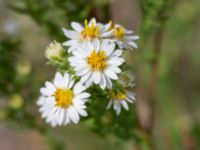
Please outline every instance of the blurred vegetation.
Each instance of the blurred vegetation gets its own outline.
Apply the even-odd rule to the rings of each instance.
[[[200,143],[199,106],[200,91],[200,79],[199,44],[200,32],[199,28],[200,24],[200,4],[198,0],[189,1],[185,0],[176,1],[168,0],[138,0],[141,16],[140,24],[138,28],[138,32],[140,36],[139,45],[139,49],[132,63],[133,69],[137,71],[138,101],[143,101],[148,107],[150,111],[147,115],[149,121],[147,126],[142,125],[139,114],[134,105],[129,112],[123,111],[121,115],[117,118],[112,111],[104,111],[104,107],[107,103],[107,98],[104,93],[100,92],[98,88],[94,86],[93,88],[96,92],[93,97],[97,100],[88,104],[90,119],[85,119],[84,125],[88,127],[101,136],[107,138],[111,137],[118,140],[122,143],[131,141],[137,149],[146,150],[150,149],[155,150],[169,149],[180,150],[184,149],[189,150],[198,150]],[[38,91],[45,79],[36,78],[36,72],[29,62],[20,58],[21,51],[21,43],[24,41],[17,36],[6,36],[1,37],[0,44],[0,95],[3,102],[0,106],[0,119],[15,127],[22,128],[32,128],[41,132],[45,137],[50,149],[65,149],[65,145],[63,140],[54,137],[55,132],[40,120],[39,116],[36,112],[35,101],[38,95]],[[14,0],[6,1],[7,7],[13,11],[30,16],[49,36],[52,39],[64,41],[65,38],[60,27],[69,27],[70,21],[78,21],[82,22],[86,18],[96,17],[100,21],[105,22],[112,18],[109,10],[112,3],[108,0],[18,0],[17,4]],[[140,100],[140,95],[145,98]],[[101,105],[99,105],[98,101],[101,101]]]
[[[61,27],[67,26],[69,27],[70,22],[75,21],[82,21],[87,18],[93,17],[97,17],[98,19],[105,20],[108,18],[108,12],[107,8],[109,0],[42,0],[44,1],[36,0],[21,0],[16,4],[13,0],[9,0],[8,5],[10,8],[20,13],[29,15],[51,36],[57,40],[64,40],[64,38],[63,34],[61,30],[60,31]]]

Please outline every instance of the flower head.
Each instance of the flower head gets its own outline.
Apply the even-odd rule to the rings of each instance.
[[[111,88],[112,86],[111,78],[113,80],[117,80],[118,78],[117,74],[121,72],[120,66],[124,61],[123,57],[121,59],[122,50],[118,49],[119,50],[115,50],[115,44],[111,43],[106,40],[102,41],[104,42],[99,42],[99,40],[94,40],[96,41],[86,43],[85,45],[75,51],[73,51],[73,56],[72,56],[68,59],[71,65],[72,66],[73,66],[76,73],[76,75],[81,77],[81,82],[86,84],[84,85],[89,86],[93,83],[98,84],[99,84],[102,89],[106,88],[104,87]]]
[[[135,93],[128,91],[115,91],[111,90],[110,93],[111,100],[109,102],[107,106],[107,109],[111,108],[113,105],[113,108],[115,111],[117,115],[119,115],[121,111],[121,107],[122,107],[126,110],[130,110],[129,109],[127,102],[133,103],[135,99]]]
[[[110,25],[109,28],[110,26],[109,30],[112,31],[112,36],[109,38],[114,40],[113,41],[120,47],[118,48],[124,49],[128,49],[132,50],[136,48],[137,48],[137,46],[135,42],[135,40],[139,39],[139,36],[133,34],[134,32],[130,30],[127,30],[126,28],[119,24],[113,24],[112,20],[111,22],[110,20],[108,24],[107,25],[107,26]]]
[[[82,31],[81,32],[82,40],[91,40],[97,38],[98,38],[100,33],[99,32],[99,26],[96,25],[96,21],[92,21],[90,25],[89,25],[87,20],[85,20],[84,25],[84,27]]]
[[[84,92],[86,88],[85,86],[84,86],[79,82],[75,84],[73,78],[67,72],[63,75],[58,72],[57,72],[53,83],[49,82],[46,82],[44,87],[41,88],[41,96],[37,102],[40,108],[39,109],[44,119],[53,126],[61,125],[65,125],[71,122],[76,123],[78,123],[80,119],[80,116],[87,116],[87,112],[85,111],[86,105],[85,107],[85,103],[90,95],[86,92]]]
[[[64,49],[61,44],[55,41],[53,41],[53,43],[52,41],[46,49],[45,52],[46,57],[50,60],[58,58],[63,54],[61,53],[65,50]]]
[[[135,80],[134,76],[131,72],[127,71],[123,72],[122,71],[119,75],[119,79],[118,82],[124,86],[124,88],[133,88],[135,85],[134,80]]]
[[[74,50],[76,50],[76,48],[80,46],[86,42],[91,41],[98,39],[102,39],[107,36],[110,35],[111,35],[112,31],[108,31],[109,26],[104,26],[103,24],[99,23],[97,23],[95,18],[92,18],[89,22],[86,20],[84,21],[84,25],[80,25],[82,24],[76,22],[72,22],[71,25],[74,30],[70,30],[66,29],[63,28],[63,33],[64,31],[65,36],[69,38],[70,39],[62,44],[65,46],[69,46],[69,47],[68,51],[70,52]]]

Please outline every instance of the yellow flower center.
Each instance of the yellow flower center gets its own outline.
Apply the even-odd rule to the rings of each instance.
[[[120,92],[118,92],[116,96],[118,98],[116,99],[123,100],[127,97],[126,96],[124,93]]]
[[[115,37],[119,39],[122,39],[124,36],[124,28],[122,27],[116,27],[114,33]]]
[[[72,104],[73,92],[69,89],[57,89],[53,95],[55,98],[56,102],[55,106],[63,107],[67,107]]]
[[[124,92],[117,92],[111,91],[111,98],[115,100],[123,100],[127,97],[126,96]]]
[[[84,39],[88,40],[93,39],[99,36],[99,29],[94,23],[93,21],[92,23],[89,27],[88,22],[89,21],[85,20],[85,27],[81,33],[81,34],[83,38]]]
[[[103,50],[98,52],[97,53],[94,49],[91,54],[89,54],[91,55],[87,57],[87,62],[90,66],[92,70],[99,71],[101,71],[105,68],[106,64],[106,58],[105,51]]]

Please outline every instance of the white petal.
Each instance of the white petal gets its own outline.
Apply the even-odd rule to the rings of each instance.
[[[94,81],[94,76],[95,75],[91,74],[91,77],[86,80],[88,81],[85,81],[86,88],[87,87],[89,87]]]
[[[113,52],[115,48],[115,44],[111,43],[112,44],[107,45],[104,50],[105,50],[106,54],[106,56],[110,56]]]
[[[105,69],[104,72],[107,76],[114,80],[117,80],[118,78],[116,74],[116,73],[109,69]]]
[[[80,93],[86,89],[86,87],[82,85],[83,84],[79,82],[74,86],[73,91],[75,95],[76,95]]]
[[[111,108],[112,104],[113,104],[113,100],[110,100],[106,108],[107,109]]]
[[[70,81],[69,82],[70,78],[70,77],[68,73],[65,73],[63,79],[64,84],[65,82],[64,87],[64,88],[68,88],[69,83]]]
[[[107,61],[108,66],[109,65],[120,66],[122,63],[123,65],[124,59],[122,58],[111,58],[111,59]]]
[[[137,48],[137,46],[135,42],[128,42],[127,44],[131,46],[133,48]]]
[[[77,124],[78,123],[80,118],[76,109],[72,106],[71,105],[68,109],[68,113],[70,118],[72,121],[73,122]]]
[[[92,18],[88,24],[90,27],[93,23],[96,27],[96,19],[94,18]]]
[[[68,86],[69,90],[74,84],[75,80],[71,79],[73,78],[73,76],[69,76],[69,81]]]
[[[106,85],[106,80],[104,74],[101,74],[100,84],[99,82],[99,84],[102,89],[105,89]]]
[[[100,82],[101,77],[101,73],[98,71],[94,71],[96,72],[93,72],[92,78],[94,79],[94,83],[97,84]]]
[[[60,109],[58,119],[58,124],[61,125],[62,125],[65,118],[65,113],[64,109]]]
[[[63,78],[60,72],[57,72],[54,79],[54,84],[56,87],[60,87],[62,88],[61,84],[62,86],[62,80]]]
[[[63,120],[64,125],[68,125],[66,124],[70,123],[69,115],[68,110],[69,109],[65,109],[65,113],[64,122]]]
[[[82,92],[84,93],[81,93],[77,95],[75,96],[80,99],[84,99],[90,97],[90,94],[86,92]]]
[[[112,53],[112,55],[110,56],[114,57],[118,57],[122,55],[122,50],[118,50],[120,49],[116,50]]]
[[[63,31],[65,36],[71,39],[79,39],[79,35],[80,37],[79,33],[71,30],[69,30],[62,28]]]
[[[103,40],[100,45],[100,50],[106,50],[106,46],[108,45],[109,41],[107,40]]]
[[[120,102],[124,108],[124,109],[129,110],[129,108],[125,100],[124,100],[120,101]]]
[[[52,96],[53,93],[55,93],[51,90],[47,88],[41,88],[40,91],[42,95],[47,96]]]
[[[133,92],[127,92],[127,97],[129,97],[134,100],[135,100],[135,93]]]
[[[76,73],[77,76],[82,76],[86,74],[90,71],[88,67],[81,67],[76,69],[75,67]]]
[[[76,48],[76,46],[72,45],[74,46],[69,47],[68,51],[69,53],[75,50]]]
[[[39,105],[39,106],[44,104],[45,100],[46,99],[42,96],[40,96],[37,101],[36,104]]]
[[[119,115],[121,111],[121,107],[119,102],[116,100],[114,100],[114,110],[115,110],[117,115]]]
[[[83,76],[82,75],[81,82],[84,83],[90,78],[91,78],[92,73],[90,72],[88,72],[88,73]]]
[[[82,58],[82,59],[86,57],[85,55],[86,55],[85,51],[82,49],[79,50],[78,48],[76,51],[73,51],[73,55],[75,55],[75,56],[80,58],[78,59]]]
[[[109,37],[113,36],[113,34],[114,30],[109,30],[111,31],[108,31],[101,33],[101,36],[105,38],[111,38]]]
[[[72,66],[77,66],[77,64],[79,64],[83,63],[83,61],[80,57],[74,56],[72,56],[68,58],[69,63],[70,62]]]
[[[127,36],[126,35],[125,40],[132,40],[133,41],[139,39],[139,36],[133,35],[129,36]]]
[[[118,67],[110,67],[111,70],[116,73],[120,73],[121,71],[122,70]]]
[[[76,22],[72,22],[71,25],[74,30],[81,32],[83,30],[83,26],[80,24]]]
[[[86,117],[88,115],[86,111],[84,109],[80,109],[76,108],[79,114],[82,116]]]
[[[88,53],[92,52],[94,50],[94,46],[90,43],[92,42],[84,42],[83,47],[82,45],[82,49]]]
[[[58,107],[54,107],[51,112],[52,116],[52,119],[56,121],[57,125],[58,123],[59,117],[59,113],[61,109]]]
[[[86,102],[82,100],[82,99],[76,97],[73,99],[73,103],[75,106],[84,105],[85,103]]]
[[[56,90],[55,86],[50,82],[46,81],[48,82],[45,82],[45,86],[53,92]]]
[[[113,88],[112,87],[112,83],[110,79],[111,78],[109,78],[105,76],[104,76],[106,80],[106,87],[109,89]]]
[[[78,42],[75,40],[69,40],[65,42],[62,44],[65,46],[72,46],[76,44]]]
[[[99,50],[100,46],[99,40],[97,39],[96,39],[92,41],[92,44],[95,50]]]

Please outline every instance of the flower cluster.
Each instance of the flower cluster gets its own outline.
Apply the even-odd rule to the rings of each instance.
[[[109,98],[107,109],[113,107],[117,115],[119,115],[122,107],[127,110],[129,109],[127,102],[133,103],[135,99],[135,95],[132,91],[134,84],[134,79],[132,74],[124,69],[125,61],[123,57],[124,50],[132,50],[137,47],[135,42],[139,37],[133,34],[133,31],[125,29],[122,25],[112,23],[112,21],[106,24],[99,23],[93,18],[88,22],[86,19],[83,25],[76,22],[70,23],[73,30],[63,29],[64,35],[69,39],[63,43],[63,45],[55,41],[48,46],[45,52],[46,56],[52,64],[57,64],[59,69],[55,76],[54,80],[52,82],[46,81],[45,86],[40,89],[41,95],[37,102],[42,116],[45,120],[53,126],[61,125],[65,125],[72,122],[77,124],[80,120],[80,116],[86,117],[88,115],[86,110],[87,108],[86,102],[91,98],[92,92],[88,93],[86,89],[91,88],[95,85],[105,92]],[[62,47],[65,46],[67,50]],[[95,102],[95,99],[91,100]]]

